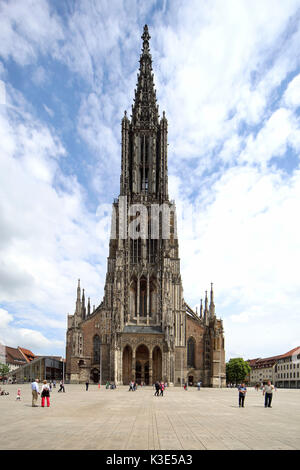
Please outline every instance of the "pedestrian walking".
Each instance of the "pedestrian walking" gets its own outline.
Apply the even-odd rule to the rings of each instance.
[[[161,383],[160,386],[160,396],[163,396],[165,386],[164,383]]]
[[[273,407],[271,406],[273,395],[274,387],[271,383],[271,381],[268,381],[266,385],[264,385],[263,390],[263,394],[265,397],[264,407]]]
[[[17,395],[16,400],[19,400],[20,402],[21,398],[21,389],[18,389],[17,391]]]
[[[50,407],[50,388],[48,384],[47,385],[47,380],[44,380],[43,383],[41,391],[41,407],[44,407],[45,405],[45,397],[47,402],[47,407]]]
[[[88,391],[89,386],[89,382],[87,379],[86,384],[86,391]]]
[[[239,407],[244,407],[244,403],[247,390],[244,383],[243,383],[238,387],[239,395]]]
[[[199,392],[201,387],[202,382],[200,381],[198,381],[197,386]]]
[[[32,395],[32,407],[38,407],[37,403],[38,395],[40,394],[39,389],[39,384],[38,386],[39,380],[40,379],[36,379],[31,383]]]
[[[56,380],[53,380],[53,388],[56,388]]]
[[[184,390],[187,391],[187,383],[185,383],[184,386]]]
[[[60,392],[62,391],[65,392],[64,382],[62,381],[60,381],[60,389],[57,391]]]
[[[159,396],[160,389],[160,385],[158,381],[155,383],[155,388],[156,390],[154,395],[157,396]]]
[[[49,391],[52,392],[52,381],[50,381],[49,384]]]

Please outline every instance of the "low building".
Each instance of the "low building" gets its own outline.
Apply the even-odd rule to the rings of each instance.
[[[273,356],[273,357],[253,359],[248,361],[251,368],[250,377],[250,385],[254,385],[264,383],[270,380],[274,385],[276,374],[276,366],[277,362],[281,356]]]
[[[255,364],[260,358],[254,358],[256,359],[251,359],[246,361],[249,365],[251,369],[249,373],[248,374],[245,379],[245,383],[248,385],[252,384],[253,377],[252,374],[252,368]]]
[[[11,372],[12,371],[18,368],[23,365],[27,364],[28,361],[26,359],[24,355],[20,350],[20,348],[15,348],[7,346],[5,346],[5,365],[6,363],[9,367]]]
[[[277,363],[275,378],[275,386],[279,388],[300,388],[300,348],[299,346],[282,355],[279,359]]]
[[[248,384],[252,386],[258,384],[265,383],[270,380],[277,388],[300,388],[300,347],[297,347],[284,354],[267,358],[260,358],[248,360],[251,370],[248,379]]]
[[[46,379],[47,381],[54,380],[58,381],[63,379],[64,373],[64,359],[60,357],[54,356],[36,356],[33,360],[12,371],[9,375],[14,382],[21,383],[31,382],[33,380],[37,378],[41,381]]]

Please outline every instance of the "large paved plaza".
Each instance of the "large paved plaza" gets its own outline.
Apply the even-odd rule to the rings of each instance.
[[[84,385],[66,385],[66,393],[58,393],[55,388],[51,395],[51,408],[32,408],[30,384],[21,385],[22,401],[16,401],[17,385],[8,385],[4,388],[9,391],[10,396],[0,396],[0,449],[72,449],[135,450],[139,449],[164,450],[199,450],[212,449],[216,450],[265,449],[300,449],[300,390],[278,390],[275,394],[272,408],[264,408],[262,393],[249,388],[244,408],[238,408],[238,392],[233,389],[201,389],[191,388],[187,391],[177,388],[167,389],[164,397],[155,397],[151,387],[140,388],[135,392],[128,392],[128,387],[121,387],[115,390],[100,389],[93,384],[86,393]]]

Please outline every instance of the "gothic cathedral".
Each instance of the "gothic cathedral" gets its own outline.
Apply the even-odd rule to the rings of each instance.
[[[169,200],[168,191],[167,145],[168,123],[165,114],[160,118],[157,105],[152,70],[152,59],[149,48],[150,35],[146,24],[142,36],[143,44],[137,86],[130,120],[125,112],[122,122],[122,144],[120,194],[113,204],[111,232],[104,297],[99,306],[91,311],[90,299],[86,306],[85,295],[78,280],[76,307],[74,315],[68,315],[66,351],[66,379],[72,383],[83,383],[87,380],[97,383],[113,382],[117,385],[128,384],[131,380],[150,385],[157,381],[166,381],[170,386],[184,383],[195,384],[200,380],[203,386],[216,387],[225,386],[225,359],[223,325],[221,320],[216,318],[212,284],[209,299],[206,292],[203,308],[201,300],[200,312],[194,312],[184,300],[180,269],[180,262],[176,226],[176,211],[174,203]]]

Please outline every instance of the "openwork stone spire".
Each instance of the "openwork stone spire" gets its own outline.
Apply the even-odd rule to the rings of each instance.
[[[149,43],[150,37],[147,24],[145,25],[143,34],[141,37],[143,40],[142,52],[140,58],[140,64],[137,87],[135,93],[134,104],[132,110],[132,122],[134,127],[142,129],[152,129],[158,126],[158,107],[156,103],[156,92],[154,86],[152,67],[152,57],[150,53]]]

